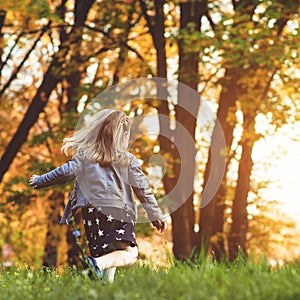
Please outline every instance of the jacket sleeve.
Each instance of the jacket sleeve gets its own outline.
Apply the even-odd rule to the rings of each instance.
[[[141,204],[146,211],[150,221],[163,220],[164,218],[163,214],[153,194],[149,185],[148,180],[146,176],[143,172],[137,159],[134,156],[132,159],[132,163],[130,167],[130,173],[129,175],[130,179],[130,183],[138,199],[140,200]]]
[[[64,184],[75,179],[76,175],[76,173],[82,166],[82,162],[78,155],[75,155],[71,160],[49,172],[37,177],[34,181],[33,187],[36,189],[48,187],[57,184]]]

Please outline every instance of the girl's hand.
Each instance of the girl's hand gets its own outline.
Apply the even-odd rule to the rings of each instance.
[[[153,220],[152,225],[157,228],[158,231],[162,233],[167,229],[167,223],[165,221],[157,220],[155,221],[154,222]]]
[[[34,187],[35,189],[34,182],[35,178],[39,177],[39,175],[34,174],[30,177],[29,182],[30,186]]]

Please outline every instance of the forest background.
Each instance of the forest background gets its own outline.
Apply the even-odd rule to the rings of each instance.
[[[135,141],[130,150],[141,159],[144,171],[151,177],[151,167],[166,168],[161,184],[152,188],[158,198],[170,193],[184,170],[186,180],[180,191],[182,205],[169,215],[174,257],[184,261],[202,250],[219,260],[224,258],[233,261],[239,253],[256,256],[263,255],[276,261],[299,257],[299,213],[297,198],[297,172],[300,165],[299,104],[299,1],[291,0],[284,1],[258,0],[225,1],[97,0],[0,0],[0,115],[0,181],[0,246],[12,245],[15,261],[35,265],[59,266],[76,263],[79,251],[71,227],[57,225],[73,185],[34,192],[29,186],[28,179],[32,173],[42,174],[67,161],[60,151],[62,139],[73,131],[83,110],[93,98],[110,87],[137,78],[159,77],[177,81],[198,92],[200,98],[192,99],[181,97],[174,101],[146,101],[138,98],[123,109],[133,118],[139,115],[157,115],[150,121],[158,124],[157,140],[146,135]],[[189,111],[200,112],[204,102],[210,106],[215,116],[203,127]],[[182,125],[194,141],[179,155],[176,145],[183,143],[178,126],[174,126],[174,120]],[[205,200],[205,189],[212,183],[208,178],[220,178],[214,197]],[[163,158],[164,163],[148,164],[154,152]],[[150,233],[150,224],[139,225],[140,236]],[[212,168],[214,159],[225,168]]]

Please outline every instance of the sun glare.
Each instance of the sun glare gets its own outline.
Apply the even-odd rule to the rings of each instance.
[[[300,190],[299,172],[300,168],[300,123],[286,124],[272,136],[267,136],[255,145],[253,153],[253,158],[256,164],[260,164],[262,168],[258,170],[254,176],[260,177],[265,181],[269,181],[268,188],[265,190],[264,195],[267,200],[276,200],[282,204],[282,208],[284,212],[293,218],[297,223],[298,228],[300,228],[300,202],[298,198]]]

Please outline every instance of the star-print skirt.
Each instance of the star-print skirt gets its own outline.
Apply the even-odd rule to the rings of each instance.
[[[133,247],[137,245],[135,234],[135,224],[131,215],[131,214],[123,210],[116,208],[105,208],[83,207],[82,212],[83,222],[87,239],[88,240],[91,256],[98,257],[116,250],[121,250],[125,248],[129,245]]]

